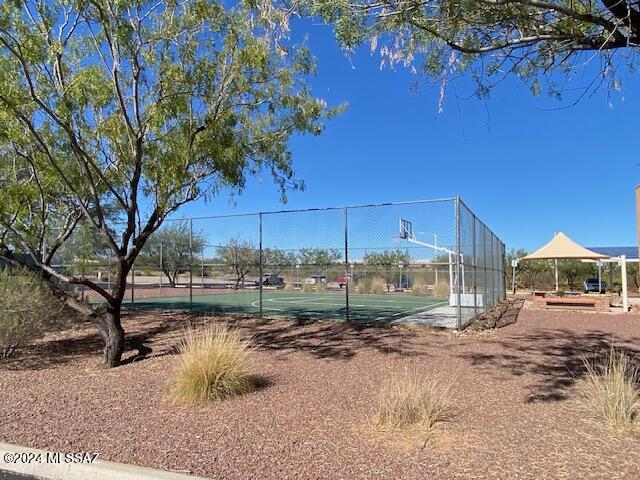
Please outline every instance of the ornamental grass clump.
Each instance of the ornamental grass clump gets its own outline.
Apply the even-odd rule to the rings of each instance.
[[[378,407],[374,417],[374,426],[395,430],[412,430],[416,428],[430,429],[440,422],[447,421],[450,417],[452,408],[451,389],[454,378],[445,379],[441,375],[425,376],[406,370],[400,372],[394,371],[384,380],[380,391]]]
[[[580,401],[583,408],[588,415],[613,431],[624,431],[636,433],[640,432],[640,391],[638,387],[640,383],[640,371],[634,360],[625,352],[612,346],[604,356],[595,360],[584,358],[585,376],[579,381]]]
[[[176,369],[169,388],[169,395],[175,403],[188,404],[199,404],[214,400],[220,400],[235,396],[249,393],[254,390],[254,385],[247,373],[247,362],[251,349],[251,341],[241,336],[238,332],[219,325],[212,324],[198,330],[192,328],[186,331],[182,342],[179,347]]]

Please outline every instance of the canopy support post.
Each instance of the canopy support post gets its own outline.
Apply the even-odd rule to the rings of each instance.
[[[558,267],[558,260],[556,259],[554,259],[555,273],[555,289],[557,293],[559,290],[559,286]]]
[[[628,313],[628,303],[627,280],[626,255],[621,255],[620,260],[621,258],[621,265],[622,295],[623,309],[624,313]]]
[[[597,263],[598,267],[598,285],[599,289],[597,293],[602,294],[602,261],[600,260],[599,259]]]

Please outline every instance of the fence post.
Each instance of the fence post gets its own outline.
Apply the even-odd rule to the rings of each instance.
[[[263,215],[261,211],[259,214],[259,317],[262,318],[263,316]]]
[[[477,279],[476,275],[477,263],[477,257],[476,234],[476,224],[477,220],[475,214],[472,213],[472,220],[473,218],[472,227],[472,246],[473,250],[472,261],[473,262],[472,269],[473,294],[474,296],[474,317],[478,316],[477,295]]]
[[[345,207],[344,212],[344,235],[345,257],[345,308],[346,322],[349,323],[350,321],[349,308],[349,286],[350,282],[349,273],[348,245],[348,207]]]
[[[457,311],[457,327],[460,331],[462,327],[461,293],[461,280],[460,276],[461,268],[460,262],[461,246],[460,236],[461,226],[461,222],[460,199],[459,195],[456,195],[455,200],[456,230],[456,281]]]
[[[189,240],[189,251],[190,255],[189,270],[189,287],[190,307],[189,309],[190,313],[193,313],[193,220],[191,217],[190,221]]]
[[[159,281],[160,289],[160,296],[162,299],[163,295],[163,245],[162,240],[160,243],[160,252],[159,256],[160,256],[159,262],[160,272],[159,271],[160,277],[160,283]]]

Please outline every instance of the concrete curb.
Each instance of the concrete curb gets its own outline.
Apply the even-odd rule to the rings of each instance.
[[[91,461],[92,453],[78,454],[74,457],[65,457],[65,453],[49,452],[0,442],[0,469],[9,472],[30,475],[42,480],[197,480],[207,480],[203,478],[185,474],[129,465],[96,459]]]

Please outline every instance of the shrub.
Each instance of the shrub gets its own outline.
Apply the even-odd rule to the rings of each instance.
[[[394,429],[408,429],[419,427],[430,429],[437,423],[447,420],[450,416],[452,405],[450,394],[451,387],[454,379],[445,380],[439,375],[426,378],[420,376],[415,372],[411,373],[406,369],[402,372],[394,372],[384,380],[381,389],[378,408],[374,420],[376,426]]]
[[[200,330],[188,329],[180,346],[176,370],[169,388],[169,395],[176,403],[191,404],[197,404],[206,402],[210,400],[218,400],[251,392],[254,387],[246,372],[246,361],[251,348],[250,340],[245,339],[237,332],[218,325],[209,325]]]
[[[306,293],[322,292],[326,292],[326,284],[321,282],[311,284],[306,282],[302,284],[302,291]]]
[[[440,281],[435,285],[434,290],[434,296],[438,298],[449,298],[450,292],[450,288],[449,283],[442,281]]]
[[[0,268],[0,358],[7,358],[11,356],[27,342],[41,335],[49,328],[61,322],[61,316],[64,306],[63,302],[54,296],[37,274],[25,269]]]
[[[371,279],[367,278],[363,278],[363,279],[358,280],[354,287],[354,292],[360,294],[364,294],[369,293],[370,287]]]
[[[414,284],[411,289],[411,293],[414,295],[419,295],[423,296],[428,294],[428,290],[427,286],[423,283],[414,283]]]
[[[638,386],[640,379],[640,371],[629,356],[623,351],[612,346],[605,356],[596,360],[583,359],[586,374],[580,383],[580,401],[583,407],[588,414],[612,430],[640,431],[640,393]]]
[[[386,285],[384,281],[379,278],[375,278],[369,277],[358,281],[356,285],[356,293],[363,294],[384,294],[386,290]]]

